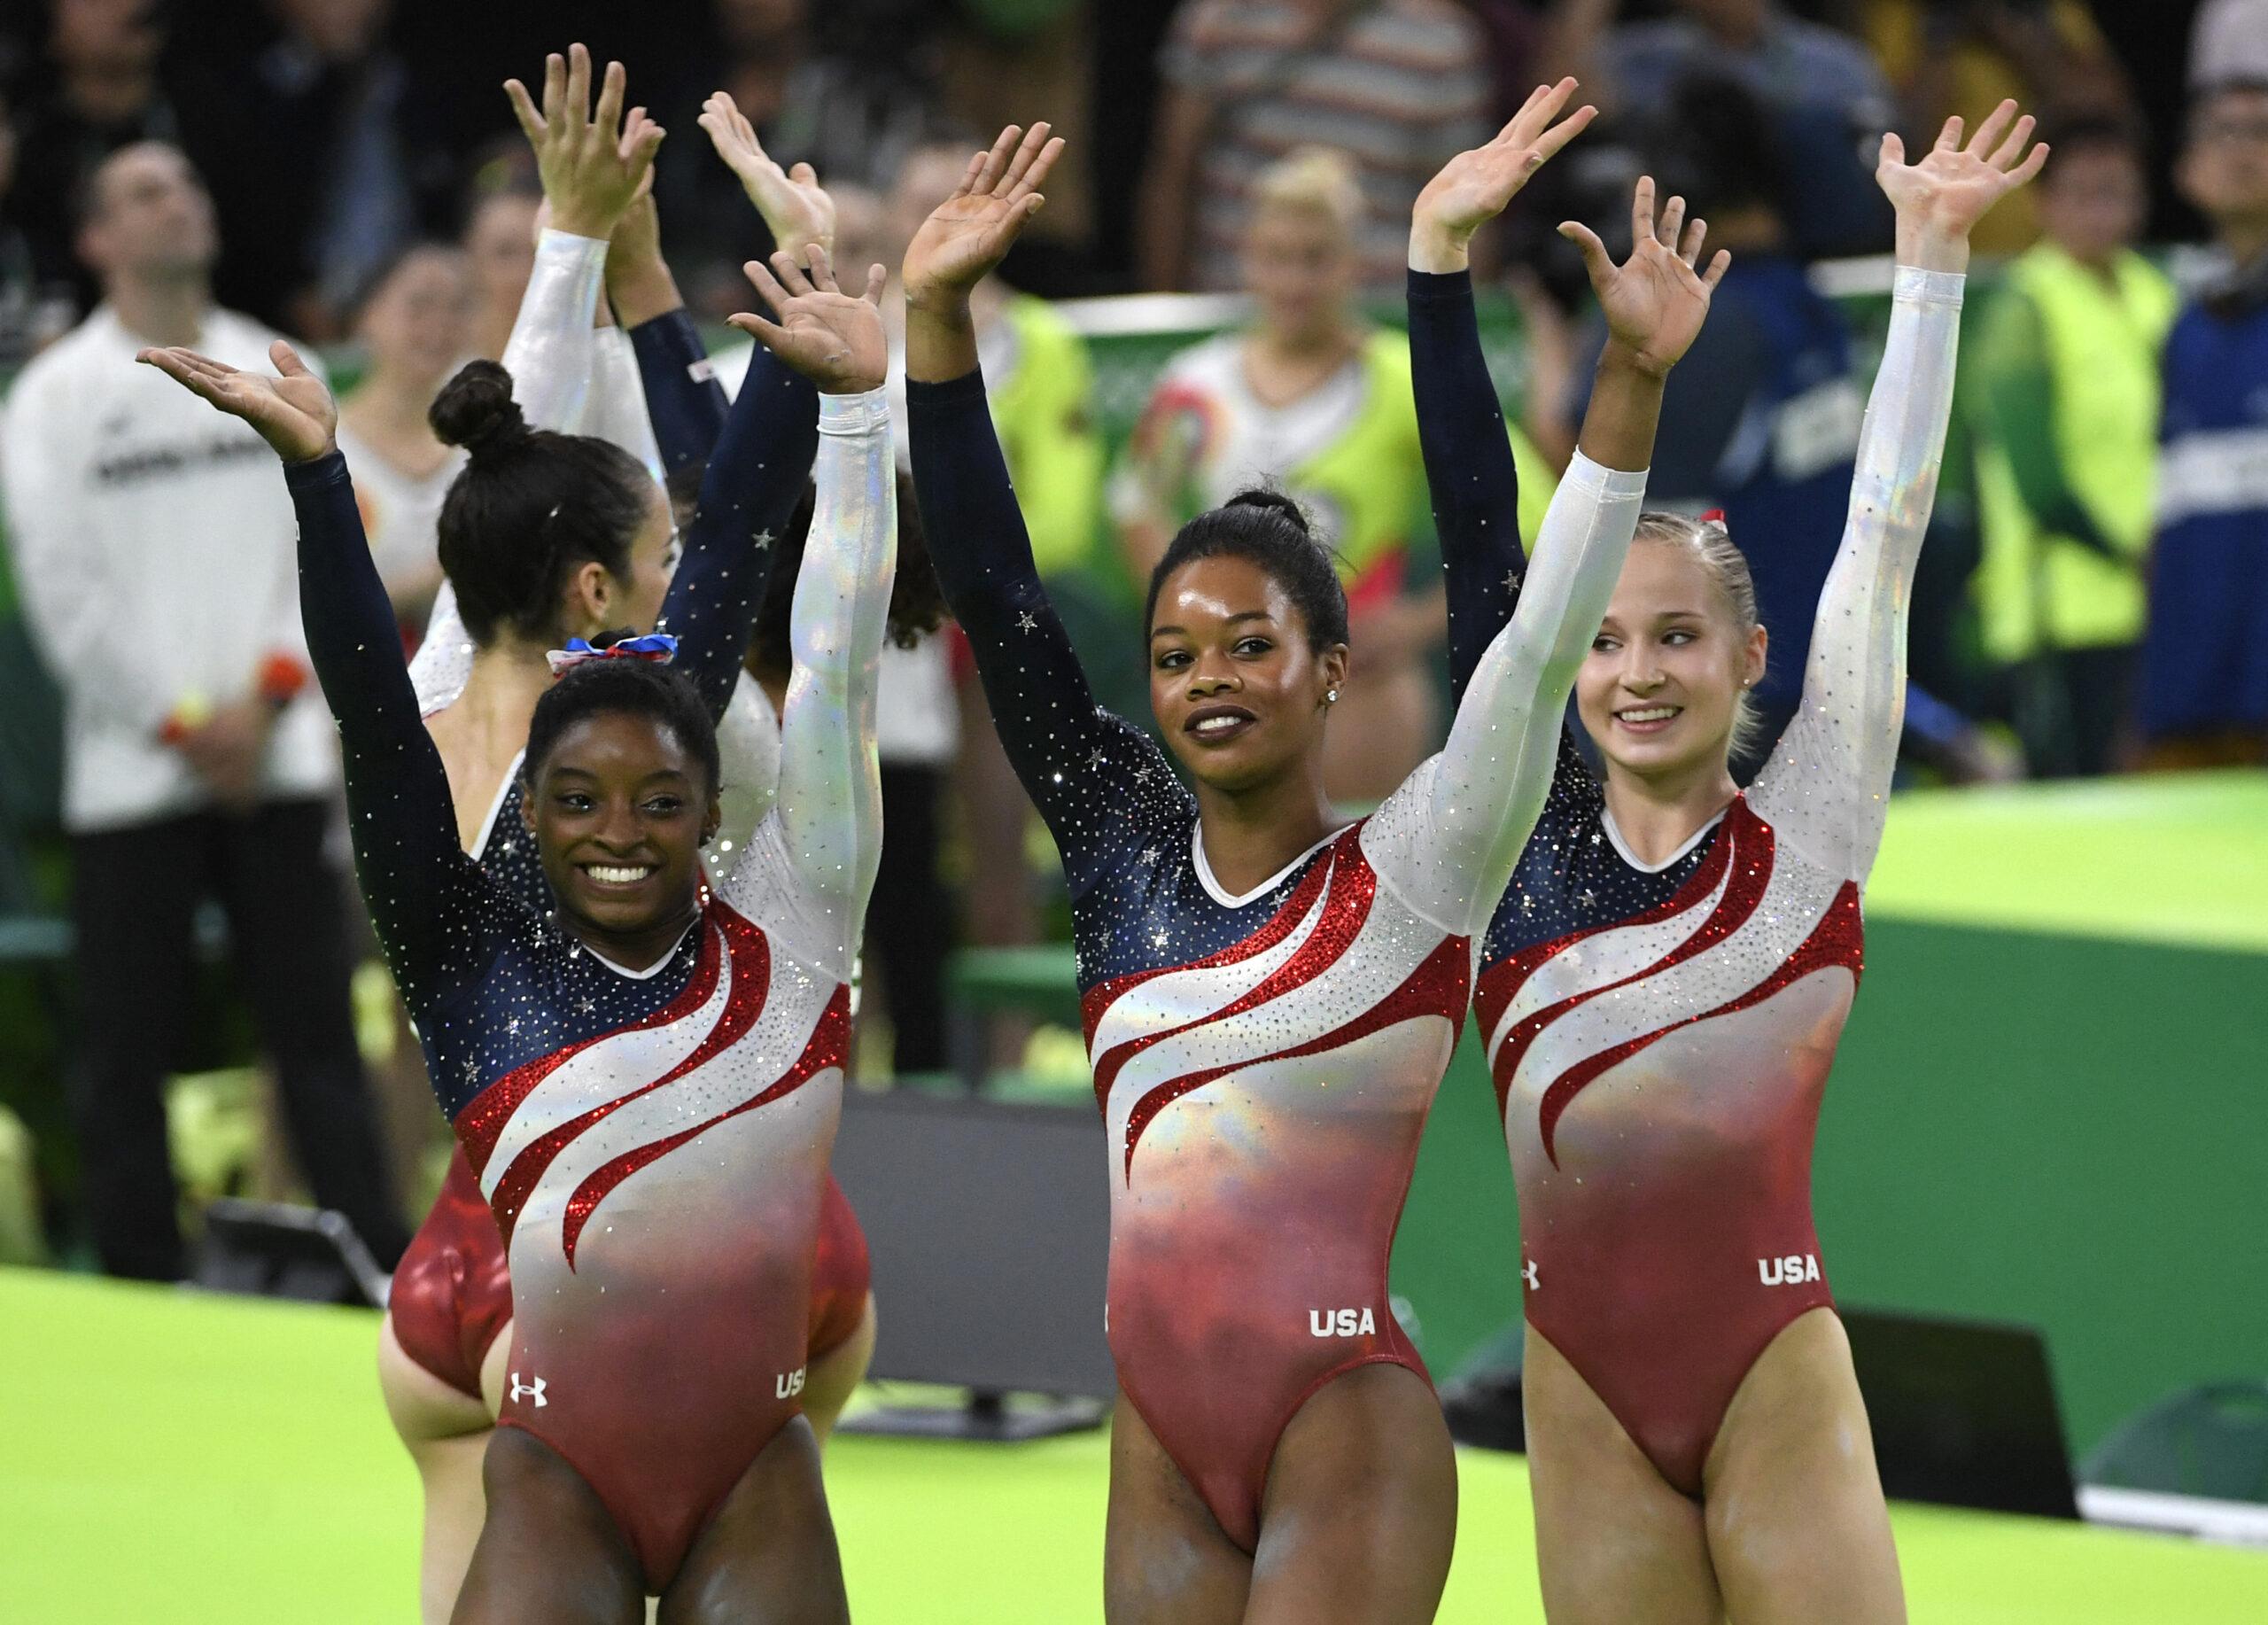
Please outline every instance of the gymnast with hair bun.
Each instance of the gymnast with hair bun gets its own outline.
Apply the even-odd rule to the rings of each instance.
[[[1154,722],[1166,744],[1100,709],[1039,579],[986,405],[967,298],[1033,213],[1061,142],[1009,127],[914,237],[905,261],[912,470],[931,551],[1016,771],[1056,839],[1068,883],[1089,1053],[1107,1131],[1112,1219],[1106,1327],[1122,1390],[1113,1426],[1104,1600],[1113,1625],[1425,1621],[1439,1605],[1456,1528],[1456,1466],[1437,1399],[1388,1299],[1387,1260],[1427,1112],[1464,1017],[1479,935],[1519,854],[1550,781],[1559,715],[1635,525],[1660,392],[1646,379],[1604,381],[1538,539],[1529,590],[1480,659],[1442,752],[1420,765],[1371,818],[1349,824],[1333,813],[1321,784],[1324,735],[1348,680],[1348,603],[1331,556],[1295,502],[1267,490],[1247,492],[1184,525],[1151,576],[1144,625]],[[1706,311],[1709,280],[1649,231],[1621,274],[1657,287],[1658,350],[1682,354]],[[1532,139],[1553,148],[1573,130],[1537,124]]]

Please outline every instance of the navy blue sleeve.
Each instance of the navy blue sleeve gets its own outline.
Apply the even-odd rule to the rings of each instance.
[[[810,479],[819,440],[817,394],[813,385],[759,348],[710,456],[695,514],[656,626],[680,639],[676,664],[695,678],[713,718],[722,718],[734,690],[765,591],[774,541],[787,527]]]
[[[1459,702],[1483,653],[1511,617],[1526,563],[1519,530],[1518,475],[1503,409],[1481,347],[1470,273],[1430,274],[1411,269],[1408,274],[1409,329],[1414,392],[1421,447],[1446,575],[1452,700]]]
[[[908,385],[913,478],[930,554],[947,603],[969,640],[979,676],[1009,760],[1057,842],[1072,893],[1080,896],[1144,824],[1145,811],[1179,798],[1177,779],[1148,735],[1099,708],[1074,648],[1042,585],[990,413],[981,371],[946,382]]]
[[[372,921],[412,1015],[424,1018],[436,999],[474,976],[484,963],[485,925],[500,918],[493,887],[461,848],[447,771],[423,723],[404,657],[399,628],[368,545],[345,458],[336,450],[319,459],[284,466],[299,526],[298,550],[300,605],[311,663],[340,731],[355,867]]]
[[[727,416],[728,399],[716,377],[697,328],[682,307],[627,330],[638,363],[644,396],[665,473],[707,461],[719,439]]]

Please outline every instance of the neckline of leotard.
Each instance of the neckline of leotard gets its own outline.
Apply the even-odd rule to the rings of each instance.
[[[1214,901],[1227,908],[1241,908],[1271,891],[1316,854],[1352,827],[1352,823],[1334,828],[1274,874],[1241,895],[1231,895],[1221,885],[1212,871],[1201,841],[1201,820],[1192,822],[1191,840],[1193,866],[1201,886]]]
[[[1731,809],[1729,804],[1713,816],[1674,851],[1658,863],[1648,863],[1639,859],[1627,844],[1616,825],[1611,811],[1602,804],[1601,817],[1604,831],[1614,850],[1626,864],[1643,873],[1658,874],[1669,868],[1694,851],[1721,823]]]
[[[686,940],[686,937],[702,927],[706,918],[705,908],[687,927],[686,930],[670,950],[644,970],[633,969],[610,960],[586,943],[580,945],[602,966],[619,976],[631,980],[645,980],[652,978],[672,961]]]
[[[517,754],[508,766],[470,851],[476,861],[485,861],[488,844],[511,791],[518,779],[524,757],[523,750]]]

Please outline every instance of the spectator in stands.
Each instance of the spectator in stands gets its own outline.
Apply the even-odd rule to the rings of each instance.
[[[1794,249],[1806,257],[1886,250],[1891,245],[1891,215],[1871,179],[1875,138],[1893,124],[1893,103],[1881,69],[1862,43],[1837,30],[1798,19],[1773,0],[1675,0],[1674,17],[1650,22],[1621,22],[1622,0],[1559,0],[1552,17],[1549,58],[1582,81],[1582,94],[1612,120],[1640,118],[1666,104],[1675,83],[1697,76],[1733,80],[1764,105],[1775,124],[1777,145],[1784,152],[1785,220]]]
[[[10,215],[26,237],[40,281],[71,284],[78,310],[90,307],[100,295],[96,281],[75,251],[74,200],[94,169],[113,152],[137,140],[177,140],[178,121],[159,80],[159,65],[167,40],[164,11],[151,0],[50,0],[41,72],[18,113],[17,185],[10,200]]]
[[[291,1139],[319,1202],[345,1213],[386,1269],[408,1240],[379,1149],[349,1002],[348,922],[341,877],[324,850],[338,769],[333,730],[308,680],[296,598],[295,519],[258,435],[211,412],[133,357],[142,346],[191,344],[238,367],[265,367],[272,331],[212,304],[208,281],[217,246],[209,198],[176,148],[141,142],[115,152],[89,178],[80,243],[105,289],[105,303],[25,370],[8,403],[0,455],[17,576],[33,631],[66,703],[66,825],[72,836],[78,1025],[73,1095],[93,1240],[105,1269],[121,1275],[171,1279],[184,1272],[161,1089],[191,1012],[195,914],[208,895],[222,906],[240,982],[273,1060]]]
[[[2186,78],[2192,85],[2212,85],[2233,80],[2268,81],[2268,0],[2203,0],[2193,25]]]
[[[465,455],[438,439],[427,414],[442,385],[465,360],[471,330],[472,291],[464,253],[451,245],[424,242],[400,251],[375,272],[369,286],[354,304],[354,330],[369,362],[361,381],[340,402],[337,437],[346,454],[369,543],[399,620],[412,635],[422,633],[443,578],[437,550],[439,510]]]
[[[1225,290],[1239,285],[1239,264],[1259,172],[1298,147],[1323,144],[1348,152],[1362,206],[1355,223],[1355,285],[1382,292],[1402,286],[1409,211],[1421,187],[1448,158],[1487,138],[1492,96],[1485,38],[1473,20],[1448,0],[1184,0],[1159,60],[1162,85],[1139,203],[1141,273],[1151,289]]]
[[[17,176],[18,142],[9,99],[0,92],[0,370],[12,372],[72,325],[77,315],[71,283],[43,274],[29,239],[19,223],[10,200]]]
[[[1365,323],[1355,302],[1364,198],[1346,160],[1326,149],[1306,149],[1254,176],[1241,262],[1258,309],[1251,327],[1222,334],[1177,354],[1160,377],[1111,491],[1130,574],[1145,585],[1183,524],[1254,485],[1278,485],[1302,503],[1345,570],[1355,655],[1324,746],[1324,788],[1334,799],[1363,805],[1380,800],[1441,743],[1441,718],[1427,660],[1446,633],[1444,589],[1437,579],[1410,581],[1410,542],[1427,508],[1406,338]]]
[[[2173,767],[2268,762],[2268,81],[2239,80],[2203,88],[2196,95],[2178,178],[2186,197],[2211,222],[2226,266],[2216,284],[2182,311],[2166,343],[2156,540],[2151,560],[2149,614],[2143,656],[2140,723],[2149,766]]]
[[[315,339],[340,337],[355,292],[417,228],[399,112],[407,84],[403,66],[384,44],[393,0],[201,0],[196,27],[178,33],[168,74],[180,109],[182,140],[212,185],[226,253],[215,279],[218,296],[231,305]]]
[[[526,145],[515,136],[509,152],[500,148],[474,172],[462,239],[472,282],[474,303],[470,339],[470,354],[485,359],[501,360],[533,268],[543,196],[538,177],[525,158]]]
[[[1975,584],[1987,657],[2011,670],[2014,717],[2031,773],[2047,777],[2100,774],[2114,768],[2132,701],[2134,665],[2145,618],[2144,557],[2151,542],[2160,410],[2159,354],[2178,303],[2171,283],[2132,249],[2148,205],[2140,133],[2117,120],[2093,120],[2054,128],[2037,192],[2045,238],[2014,261],[1983,315],[1968,378],[1976,436],[1984,556]]]
[[[2132,102],[2126,79],[2083,0],[1864,0],[1860,13],[1862,29],[1899,98],[1899,122],[1909,130],[1936,129],[1950,116],[1961,116],[1972,128],[2004,99],[2016,98],[2052,124],[2129,115]],[[2039,235],[2041,201],[2033,190],[2019,190],[1980,222],[1971,245],[1979,253],[2014,253],[2027,247]]]
[[[692,130],[702,103],[718,88],[730,94],[783,170],[808,162],[829,188],[850,183],[882,189],[930,123],[932,103],[924,41],[944,8],[918,0],[831,0],[817,16],[812,0],[711,0],[715,43],[680,97],[658,116],[668,128]],[[733,181],[696,141],[667,144],[657,163],[656,186],[669,259],[692,307],[718,316],[746,307],[746,283],[738,267],[773,246],[761,227],[738,203]]]

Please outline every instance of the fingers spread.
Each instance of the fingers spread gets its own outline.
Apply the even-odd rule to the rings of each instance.
[[[1697,217],[1689,222],[1684,235],[1682,245],[1679,251],[1680,256],[1689,267],[1697,266],[1699,255],[1705,242],[1707,225],[1705,220]]]
[[[1043,120],[1030,127],[1015,151],[1001,187],[995,189],[1013,198],[1020,187],[1028,188],[1038,184],[1031,176],[1042,154],[1049,145],[1050,125]]]
[[[543,121],[547,127],[556,123],[563,115],[566,104],[567,72],[565,59],[557,53],[549,53],[546,58],[542,113]]]
[[[2016,105],[2013,99],[2003,99],[1977,127],[1966,149],[1970,155],[1982,159],[2000,140],[2002,133],[2016,115]]]
[[[1612,277],[1613,268],[1612,260],[1600,238],[1587,226],[1576,222],[1562,222],[1557,229],[1560,236],[1575,244],[1581,252],[1594,287],[1599,286]]]
[[[1632,229],[1634,244],[1642,243],[1655,237],[1655,183],[1651,175],[1642,175],[1635,185],[1632,207]]]
[[[790,296],[801,296],[812,292],[811,281],[793,255],[783,250],[775,252],[770,258],[771,269]]]
[[[1596,106],[1588,104],[1542,134],[1534,144],[1538,162],[1549,159],[1595,120],[1597,111]]]
[[[1655,235],[1657,240],[1675,251],[1685,221],[1686,203],[1682,195],[1672,197],[1661,212],[1656,225]]]
[[[1935,150],[1941,152],[1954,152],[1960,147],[1963,121],[1959,115],[1948,118],[1935,144]]]
[[[1004,128],[993,145],[984,156],[975,181],[969,189],[973,194],[990,195],[998,190],[998,183],[1006,172],[1022,135],[1021,128],[1012,124]]]
[[[869,266],[866,276],[866,287],[863,297],[869,302],[879,305],[887,280],[887,269],[882,263],[874,263]]]
[[[594,122],[598,130],[611,136],[619,124],[626,95],[626,74],[620,61],[610,61],[605,68]]]
[[[1705,287],[1713,291],[1722,279],[1729,267],[1732,258],[1728,251],[1720,250],[1713,259],[1702,279]]]
[[[278,338],[271,344],[268,352],[271,362],[276,369],[280,376],[287,377],[304,377],[312,376],[310,370],[288,342]]]
[[[2005,139],[1993,152],[1989,161],[1993,167],[2007,171],[2023,155],[2036,125],[2034,118],[2028,114],[2018,120]]]
[[[2050,152],[2048,144],[2042,143],[2034,146],[2023,162],[2008,174],[2012,184],[2020,185],[2030,182],[2039,175]]]
[[[571,46],[568,59],[563,115],[571,131],[579,133],[590,123],[590,96],[591,64],[588,51],[579,43]]]
[[[1878,157],[1878,166],[1902,166],[1905,161],[1905,151],[1901,138],[1895,131],[1886,131],[1882,137]]]
[[[817,291],[835,293],[839,291],[828,253],[824,245],[815,242],[808,245],[806,251],[810,283]]]
[[[757,294],[776,312],[788,303],[789,295],[767,266],[762,261],[751,260],[744,264],[743,270]]]
[[[525,137],[532,144],[539,142],[545,129],[545,122],[524,85],[516,78],[505,82],[504,88],[517,120]]]
[[[786,330],[753,313],[738,313],[726,317],[728,325],[746,333],[769,349],[778,350],[786,338]]]

